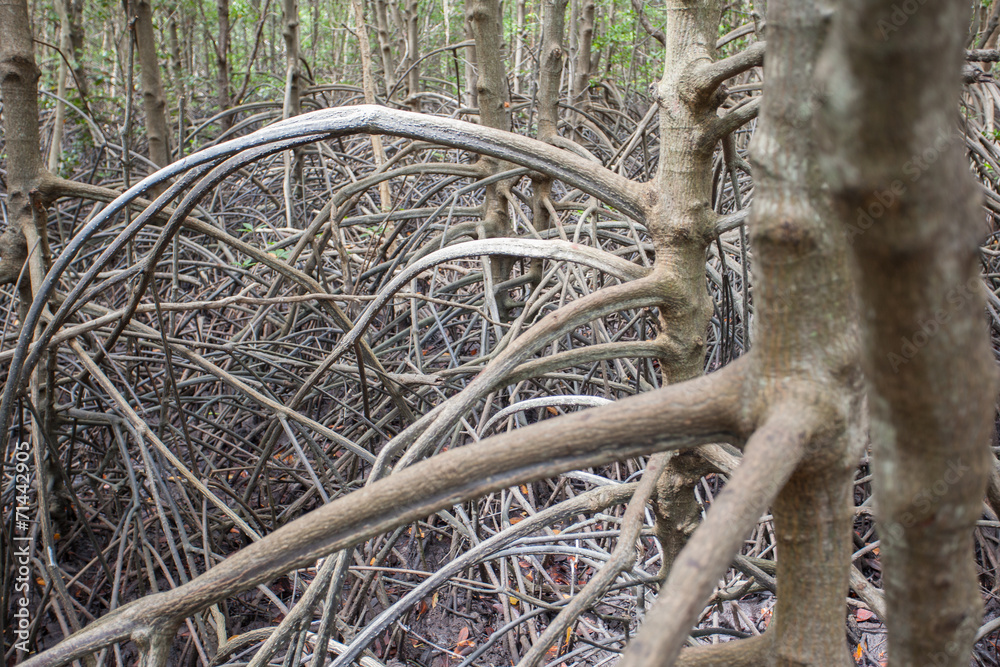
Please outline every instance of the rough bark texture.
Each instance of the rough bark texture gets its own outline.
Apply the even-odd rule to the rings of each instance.
[[[15,282],[20,275],[27,255],[25,241],[25,229],[34,227],[34,208],[31,192],[37,186],[42,168],[37,105],[37,83],[40,73],[34,59],[32,39],[26,4],[22,2],[0,3],[0,88],[4,103],[4,125],[7,159],[7,204],[9,226],[0,238],[0,284]]]
[[[760,121],[751,152],[757,186],[750,226],[755,257],[757,321],[755,356],[761,363],[760,383],[765,392],[780,391],[788,379],[817,389],[831,415],[825,440],[811,441],[803,461],[772,505],[778,544],[778,595],[773,624],[772,665],[853,665],[847,649],[844,623],[852,550],[853,478],[865,439],[860,415],[864,413],[853,287],[844,236],[831,213],[817,159],[817,147],[809,128],[814,109],[814,68],[828,28],[816,3],[787,1],[772,2],[765,72],[766,87]]]
[[[395,65],[392,54],[387,5],[387,0],[374,0],[374,12],[376,20],[377,36],[384,75],[385,89],[387,95],[392,91],[396,84],[395,73]]]
[[[136,0],[132,8],[135,23],[134,28],[135,41],[141,70],[141,81],[147,133],[149,159],[158,166],[165,166],[171,162],[170,134],[166,108],[166,101],[161,80],[158,53],[155,40],[152,15],[152,6],[148,0]]]
[[[676,560],[656,606],[647,616],[645,628],[632,643],[621,664],[633,667],[673,664],[687,633],[729,561],[711,557],[720,549],[731,555],[740,543],[725,543],[725,522],[738,523],[732,498],[759,509],[771,504],[769,480],[759,479],[751,490],[740,484],[739,472],[781,446],[793,460],[789,471],[785,459],[773,459],[771,476],[781,476],[772,506],[778,543],[778,606],[766,639],[702,649],[680,659],[683,665],[851,665],[844,638],[845,597],[848,589],[851,540],[853,474],[863,442],[863,400],[851,275],[844,234],[828,212],[813,141],[806,129],[814,107],[808,104],[813,63],[823,42],[824,20],[814,4],[775,2],[765,81],[768,87],[753,151],[757,181],[751,231],[755,257],[756,346],[745,362],[751,366],[744,392],[749,401],[747,416],[758,428],[755,438],[770,431],[775,419],[790,418],[777,432],[800,433],[799,445],[771,436],[755,450],[753,440],[746,446],[744,459],[724,493],[717,496],[705,522]],[[735,527],[739,537],[756,523],[754,517]],[[669,54],[673,35],[668,23],[666,34]]]
[[[468,0],[466,15],[479,54],[494,54],[480,60],[475,84],[480,121],[484,126],[507,131],[511,130],[510,92],[508,88],[507,73],[503,56],[503,18],[501,0]],[[513,233],[508,207],[509,182],[505,181],[487,186],[485,194],[485,211],[480,231],[479,238],[492,238],[509,236]],[[498,257],[490,260],[490,269],[493,285],[498,285],[509,277],[514,262],[513,258]],[[506,318],[512,302],[505,290],[496,294],[497,309],[499,317]],[[502,163],[494,160],[486,160],[488,167],[494,173],[503,169]]]
[[[865,370],[868,380],[875,482],[888,617],[890,659],[893,665],[967,665],[972,639],[982,616],[971,533],[980,513],[990,463],[988,447],[997,385],[983,316],[984,302],[979,276],[977,239],[983,232],[979,199],[956,129],[965,36],[969,20],[969,5],[944,1],[925,3],[900,26],[892,2],[848,0],[840,5],[831,43],[820,69],[825,95],[822,132],[831,192],[849,238],[860,281]]]
[[[492,54],[478,62],[478,74],[476,86],[481,122],[488,127],[505,130],[511,129],[510,95],[507,82],[507,75],[503,56],[503,18],[499,0],[469,0],[467,7],[467,17],[472,27],[472,32],[478,53]]]
[[[711,132],[721,100],[712,90],[703,90],[691,77],[695,67],[716,57],[714,45],[721,14],[721,4],[713,0],[669,0],[666,5],[668,16],[664,74],[654,93],[660,118],[661,152],[656,181],[660,202],[648,221],[656,252],[656,269],[668,276],[671,288],[660,309],[660,336],[667,352],[661,363],[665,383],[682,382],[703,373],[705,338],[713,307],[705,282],[705,256],[708,245],[715,238],[715,215],[711,208],[712,156],[718,137]],[[701,520],[701,508],[692,491],[702,476],[712,471],[693,451],[675,455],[669,462],[657,490],[655,506],[657,536],[665,553],[662,572],[666,572]]]
[[[542,39],[539,70],[539,78],[537,98],[538,102],[538,138],[544,141],[558,135],[558,106],[565,53],[563,46],[566,8],[569,0],[543,0],[542,11]]]

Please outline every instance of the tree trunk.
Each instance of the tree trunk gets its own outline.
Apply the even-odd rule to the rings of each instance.
[[[469,108],[477,108],[479,103],[477,92],[478,85],[477,76],[477,65],[478,59],[476,46],[473,46],[466,49],[465,68],[465,87],[467,98],[462,102]],[[467,12],[465,14],[464,26],[467,40],[475,40],[475,32]]]
[[[485,126],[509,131],[511,127],[510,96],[503,54],[503,19],[500,0],[467,0],[467,18],[472,28],[472,34],[475,39],[477,54],[492,54],[491,57],[481,59],[478,65],[478,73],[476,85],[480,119]]]
[[[853,666],[847,647],[844,622],[853,544],[853,479],[865,440],[855,308],[845,242],[834,218],[819,169],[815,136],[808,130],[815,107],[814,68],[828,30],[818,3],[783,0],[772,2],[765,71],[768,88],[762,104],[760,124],[751,149],[756,191],[750,222],[751,245],[755,250],[757,324],[755,351],[764,377],[820,378],[823,401],[834,408],[830,437],[821,447],[817,440],[807,446],[805,457],[772,506],[778,545],[777,600],[771,629],[774,665]]]
[[[301,71],[299,61],[299,21],[297,0],[283,0],[283,36],[285,45],[286,86],[285,91],[284,118],[300,115],[301,111]]]
[[[577,47],[574,73],[572,80],[570,99],[570,104],[583,111],[590,110],[589,89],[592,70],[592,50],[595,22],[596,4],[594,0],[581,0],[578,23],[574,26],[578,32],[576,43]]]
[[[37,84],[40,74],[34,58],[32,39],[26,4],[22,1],[0,4],[0,89],[4,102],[4,129],[7,157],[7,210],[10,224],[0,239],[0,285],[19,281],[22,298],[21,308],[31,301],[33,272],[21,277],[28,253],[26,238],[36,236],[36,212],[31,193],[38,187],[42,172],[37,100]],[[44,234],[44,214],[41,228]]]
[[[983,317],[985,304],[979,272],[978,241],[983,232],[979,193],[956,133],[969,5],[962,3],[933,3],[922,6],[900,26],[886,19],[899,9],[887,0],[849,0],[840,4],[832,36],[819,73],[827,95],[821,127],[831,191],[861,279],[859,295],[865,337],[863,359],[868,380],[875,491],[888,618],[890,661],[895,666],[935,665],[965,667],[982,612],[972,539],[992,461],[988,450],[996,392],[995,371]]]
[[[89,86],[84,65],[85,33],[82,23],[83,19],[84,0],[71,0],[69,4],[70,14],[70,39],[72,46],[72,59],[74,70],[74,78],[81,98],[88,98]]]
[[[386,93],[387,97],[395,87],[396,83],[395,72],[395,63],[392,56],[391,39],[389,31],[389,23],[387,5],[387,0],[375,0],[374,5],[379,49],[383,68]]]
[[[415,111],[420,111],[420,103],[417,97],[421,90],[420,85],[420,76],[419,17],[418,0],[405,0],[405,5],[403,11],[403,25],[405,29],[406,43],[406,57],[403,62],[407,72],[406,76],[407,92],[407,104]]]
[[[174,93],[177,100],[179,112],[181,117],[182,136],[179,137],[179,141],[183,142],[183,125],[185,109],[187,108],[186,87],[184,80],[185,73],[182,46],[178,33],[177,22],[177,17],[172,14],[169,25],[171,68],[173,72]],[[179,13],[183,10],[179,7],[175,13]]]
[[[220,113],[229,109],[231,105],[230,90],[230,77],[229,62],[230,40],[229,0],[216,0],[218,19],[218,33],[216,37],[216,74],[217,102]],[[221,129],[224,133],[232,124],[233,116],[226,114],[221,121]]]
[[[705,280],[705,257],[709,243],[714,240],[716,214],[711,210],[712,160],[717,138],[710,130],[718,118],[717,108],[721,101],[714,90],[698,90],[689,76],[695,67],[715,57],[714,45],[721,16],[721,5],[718,1],[668,0],[666,7],[670,17],[666,29],[665,71],[654,96],[659,109],[661,144],[659,167],[655,181],[661,194],[660,205],[648,222],[656,253],[656,269],[667,275],[674,290],[660,308],[660,339],[666,351],[660,363],[665,385],[692,379],[703,373],[706,335],[713,308]],[[702,510],[693,493],[702,476],[714,470],[694,451],[677,454],[671,458],[657,488],[655,507],[657,536],[664,551],[663,570],[664,574],[699,524]],[[583,80],[578,69],[590,60],[587,48],[587,59],[578,56],[575,90]],[[592,30],[593,3],[588,1],[582,10],[589,15]],[[582,41],[588,33],[581,27],[579,36]],[[578,107],[576,96],[571,101]]]
[[[131,15],[134,21],[134,35],[141,71],[141,80],[148,144],[148,156],[153,163],[160,167],[170,164],[171,160],[170,134],[166,108],[166,101],[161,81],[158,56],[152,19],[152,8],[149,0],[136,0],[131,6]]]
[[[34,297],[39,294],[50,263],[50,253],[47,234],[47,205],[51,202],[40,193],[48,175],[43,166],[40,146],[37,84],[40,73],[34,58],[32,34],[26,1],[0,3],[0,94],[4,100],[3,127],[7,153],[7,211],[9,226],[0,239],[0,284],[16,283],[19,291],[19,312],[22,323]],[[69,599],[61,571],[56,565],[51,518],[65,518],[68,498],[60,478],[51,464],[52,451],[47,444],[57,442],[53,401],[54,369],[51,356],[45,353],[29,379],[27,403],[33,408],[27,421],[37,477],[34,484],[38,504],[36,521],[40,524],[43,543],[51,555],[45,562],[48,576],[68,618],[69,624],[75,631],[81,627],[78,616]],[[25,326],[21,338],[35,340],[37,329]],[[63,21],[63,41],[68,42],[68,21]],[[7,603],[10,589],[6,586],[0,600]],[[14,608],[12,604],[3,604],[5,610]],[[0,440],[7,444],[5,434]]]
[[[362,86],[366,104],[375,104],[374,83],[371,68],[371,49],[364,14],[363,0],[351,0],[355,19],[356,33],[359,43],[362,67]],[[386,154],[379,135],[371,135],[371,140],[375,166],[377,170],[386,160]],[[391,199],[388,181],[382,181],[379,186],[381,208],[383,212],[388,212],[391,207]],[[392,237],[393,226],[390,221],[383,233],[388,237]]]
[[[563,44],[564,39],[565,11],[569,0],[543,0],[542,11],[542,39],[540,59],[537,101],[538,113],[538,138],[544,141],[558,135],[558,106],[565,55]]]
[[[517,96],[521,91],[521,79],[522,75],[521,70],[524,62],[525,38],[526,0],[517,0],[516,8],[515,31],[514,63],[513,68],[513,93]]]
[[[47,163],[48,170],[57,174],[62,155],[62,146],[65,117],[65,111],[66,81],[69,69],[65,58],[59,58],[57,81],[57,98],[54,119],[54,126]],[[70,35],[71,29],[71,0],[58,0],[55,4],[60,21],[60,49],[67,58],[72,57],[73,52]]]
[[[480,122],[487,127],[510,131],[512,121],[507,74],[503,56],[503,21],[501,0],[467,0],[466,16],[475,38],[477,54],[495,54],[491,57],[479,59],[476,81],[476,95],[478,100]],[[510,182],[505,181],[487,186],[485,197],[485,214],[480,231],[480,238],[509,237],[513,232],[508,209],[508,201]],[[514,258],[501,256],[488,259],[493,287],[508,279],[514,264]],[[507,291],[494,291],[498,316],[506,320],[511,304]],[[492,174],[502,170],[504,166],[496,160],[484,159]]]

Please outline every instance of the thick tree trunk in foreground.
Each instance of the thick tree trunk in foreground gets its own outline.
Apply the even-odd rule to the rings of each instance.
[[[829,28],[817,3],[788,0],[772,3],[765,64],[765,89],[760,122],[751,151],[756,188],[751,217],[752,246],[756,253],[754,269],[758,324],[754,354],[761,362],[761,377],[790,378],[819,388],[821,400],[834,409],[825,442],[819,437],[809,443],[803,460],[773,504],[778,549],[777,602],[771,628],[771,665],[852,666],[845,636],[846,601],[851,564],[854,478],[864,442],[863,403],[853,286],[844,237],[831,213],[816,157],[818,152],[810,124],[815,107],[814,68]],[[781,391],[778,381],[770,388]]]
[[[679,664],[690,666],[724,665],[845,666],[852,664],[846,648],[844,623],[851,549],[853,475],[862,444],[862,397],[853,297],[844,236],[827,213],[812,140],[808,132],[812,70],[825,30],[818,8],[811,3],[787,2],[774,4],[775,30],[769,34],[765,95],[752,153],[757,179],[751,229],[755,258],[756,346],[746,360],[750,367],[743,395],[754,407],[747,408],[758,429],[745,448],[744,459],[724,492],[716,498],[706,520],[675,559],[657,603],[621,663],[630,667],[647,667],[674,664],[687,633],[743,539],[769,504],[773,506],[778,547],[778,597],[774,621],[762,638],[694,649],[680,655]],[[772,461],[756,481],[745,483],[763,457]],[[669,57],[674,36],[669,24],[666,33]],[[770,427],[776,419],[783,424],[772,434]]]
[[[833,39],[821,69],[826,97],[823,134],[832,193],[857,266],[864,338],[864,364],[868,380],[875,482],[888,617],[890,662],[893,666],[943,665],[965,667],[982,608],[974,562],[972,530],[980,515],[986,479],[992,464],[987,447],[996,396],[995,369],[984,324],[977,241],[984,231],[976,187],[956,132],[964,38],[969,20],[968,4],[948,2],[925,3],[900,27],[889,21],[896,6],[887,0],[841,2]]]

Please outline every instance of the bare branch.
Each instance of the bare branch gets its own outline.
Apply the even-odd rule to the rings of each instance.
[[[269,581],[289,571],[312,564],[315,560],[453,505],[513,485],[542,479],[581,467],[590,467],[643,454],[723,441],[739,441],[743,433],[740,396],[744,364],[738,362],[712,375],[619,401],[611,405],[545,421],[465,447],[451,450],[402,470],[387,479],[328,503],[247,547],[185,585],[125,605],[43,653],[24,662],[25,667],[61,666],[121,640],[170,635],[182,619],[234,594]],[[785,460],[787,447],[773,447],[765,451],[781,450]]]
[[[652,23],[643,11],[643,4],[638,0],[632,0],[632,5],[642,26],[645,31],[662,45],[666,45],[666,38],[663,31],[652,24]]]
[[[704,608],[705,602],[741,547],[745,538],[796,468],[814,431],[819,427],[818,414],[811,408],[796,402],[775,407],[775,413],[749,438],[741,465],[737,468],[725,489],[715,500],[704,522],[694,534],[673,565],[656,604],[648,613],[642,628],[630,644],[621,664],[626,667],[649,667],[671,663],[676,659],[691,628]]]
[[[694,68],[688,75],[688,83],[696,88],[699,95],[707,96],[714,92],[724,81],[753,67],[763,65],[766,43],[765,41],[756,42],[740,52],[730,57],[704,64]]]

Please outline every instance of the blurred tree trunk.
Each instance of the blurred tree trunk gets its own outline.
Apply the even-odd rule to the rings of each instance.
[[[466,99],[461,102],[469,108],[477,108],[479,103],[477,92],[477,50],[474,45],[465,50],[465,68],[464,66]],[[464,21],[464,27],[467,40],[474,40],[475,33],[467,12],[466,10]]]
[[[231,36],[229,15],[230,5],[229,0],[216,0],[218,19],[218,33],[215,38],[216,81],[217,93],[217,102],[220,112],[228,110],[231,105],[229,56]],[[221,119],[221,129],[223,133],[232,126],[233,116],[228,114]]]
[[[184,11],[179,5],[171,16],[168,27],[170,39],[170,57],[174,90],[178,106],[178,112],[181,116],[180,123],[183,131],[185,109],[187,108],[187,87],[185,83],[185,70],[183,56],[182,43],[178,35],[177,16]],[[183,142],[183,134],[179,138],[179,142]]]
[[[419,0],[406,0],[405,15],[408,52],[408,64],[407,85],[409,98],[415,98],[421,92],[420,81],[420,42],[419,19]],[[416,111],[420,110],[420,101],[413,101],[410,106]]]
[[[72,59],[74,70],[74,78],[81,97],[86,99],[89,95],[89,85],[84,64],[85,34],[83,23],[84,0],[71,0],[68,2],[70,21],[70,39],[72,47]]]
[[[887,0],[848,0],[839,4],[832,35],[818,74],[827,99],[819,130],[831,194],[849,240],[861,287],[858,293],[864,336],[863,360],[868,381],[875,493],[887,605],[890,661],[895,666],[935,665],[965,667],[983,613],[972,537],[993,463],[988,446],[995,411],[996,373],[983,316],[985,308],[978,243],[985,229],[978,185],[970,174],[964,143],[957,132],[970,7],[964,3],[928,3],[910,15],[902,26],[885,21],[898,7]]]
[[[62,155],[63,134],[65,119],[65,105],[66,87],[69,70],[67,59],[73,58],[73,50],[71,40],[71,0],[56,0],[55,4],[59,20],[59,29],[60,33],[59,46],[62,55],[59,59],[57,75],[57,99],[53,122],[54,126],[48,155],[47,166],[48,170],[57,174]]]
[[[547,141],[558,134],[558,107],[565,56],[565,51],[563,47],[565,24],[565,12],[569,0],[542,0],[542,40],[540,58],[537,101],[538,113],[538,138]]]
[[[517,0],[516,8],[515,31],[514,59],[513,68],[513,79],[512,88],[515,95],[520,94],[521,90],[521,80],[522,74],[521,70],[524,62],[525,40],[526,0]]]

